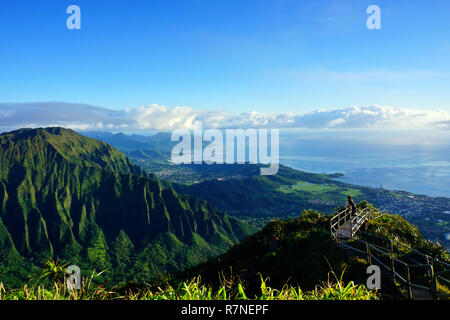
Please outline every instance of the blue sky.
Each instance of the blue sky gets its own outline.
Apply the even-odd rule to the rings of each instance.
[[[62,101],[92,104],[116,110],[153,104],[190,107],[203,110],[223,110],[234,113],[255,111],[267,113],[286,112],[303,113],[322,108],[353,106],[381,105],[428,110],[450,110],[450,1],[400,0],[273,1],[227,0],[192,1],[162,0],[107,1],[101,0],[43,1],[0,0],[0,102]],[[66,29],[66,7],[71,4],[80,5],[82,18],[82,30]],[[366,29],[367,6],[376,3],[381,9],[382,30]]]

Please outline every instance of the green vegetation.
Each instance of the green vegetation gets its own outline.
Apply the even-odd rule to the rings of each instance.
[[[332,240],[329,233],[330,216],[325,216],[350,193],[358,200],[366,195],[365,189],[357,189],[332,180],[328,175],[310,174],[281,166],[279,174],[272,176],[258,176],[260,166],[242,167],[226,167],[230,172],[239,173],[239,179],[213,180],[187,185],[160,181],[155,175],[146,173],[131,163],[127,157],[107,144],[81,136],[70,130],[58,128],[24,129],[0,135],[0,299],[306,299],[368,299],[396,297],[399,293],[395,286],[384,286],[380,293],[369,292],[365,287],[367,261],[361,257],[346,255]],[[417,228],[399,216],[386,215],[366,226],[371,233],[398,240],[415,249],[447,262],[448,255],[440,244],[425,240]],[[80,266],[84,278],[82,291],[70,292],[65,289],[64,269],[70,263]],[[279,216],[297,214],[305,207],[313,209],[302,211],[301,216],[285,220],[272,220],[258,234],[250,224],[261,226],[276,209]],[[247,223],[216,210],[215,206],[242,214],[246,210]],[[211,165],[209,174],[223,173],[223,169]],[[443,292],[449,288],[438,284]],[[371,206],[364,201],[359,207]],[[342,275],[339,279],[334,272]]]
[[[384,279],[382,291],[370,291],[364,286],[367,278],[366,269],[369,263],[363,258],[347,255],[332,241],[329,232],[330,217],[314,210],[304,210],[299,218],[272,221],[262,230],[229,249],[226,253],[187,269],[175,271],[153,280],[147,284],[142,281],[125,285],[119,283],[112,287],[104,285],[106,271],[85,276],[81,290],[72,292],[64,288],[63,265],[57,261],[47,261],[41,272],[34,275],[26,286],[6,287],[0,284],[0,299],[108,299],[147,300],[249,300],[253,299],[276,300],[347,300],[352,299],[363,300],[403,298],[400,288],[393,284],[388,284]],[[376,234],[396,239],[443,261],[449,261],[449,257],[439,244],[424,240],[418,229],[399,216],[391,215],[384,216],[368,223],[368,230]],[[172,239],[166,246],[166,252],[161,242],[159,249],[152,253],[148,250],[143,253],[150,261],[162,256],[169,260],[171,254],[177,255],[176,247],[181,244],[176,237],[168,237]],[[121,248],[120,252],[125,252],[124,256],[117,256],[118,264],[127,262],[126,252],[132,249],[132,244],[123,232],[113,245]],[[446,292],[448,288],[438,283],[440,292]],[[371,205],[366,202],[358,204],[360,208]]]
[[[0,300],[378,300],[377,291],[369,291],[364,285],[355,285],[352,281],[346,285],[340,281],[334,283],[328,282],[316,287],[315,291],[303,292],[300,287],[285,286],[279,290],[269,287],[264,279],[260,276],[260,290],[258,294],[250,297],[246,292],[243,283],[232,280],[225,280],[217,290],[203,283],[199,276],[188,282],[183,282],[174,287],[168,283],[163,288],[159,287],[155,289],[148,285],[137,291],[127,291],[123,293],[106,289],[104,285],[95,284],[95,280],[100,274],[93,273],[90,277],[83,279],[80,290],[68,290],[62,282],[54,281],[50,290],[43,285],[38,284],[32,287],[24,286],[20,289],[6,289],[0,282]]]
[[[286,193],[294,193],[305,192],[311,194],[311,196],[319,196],[323,199],[322,195],[333,192],[333,196],[337,192],[344,196],[352,195],[352,197],[358,197],[362,195],[361,190],[345,187],[339,186],[335,184],[318,184],[310,183],[302,181],[298,181],[295,185],[284,185],[280,186],[279,191]],[[333,199],[335,197],[328,197],[329,199]]]
[[[366,263],[361,259],[344,255],[331,239],[329,231],[329,218],[314,210],[308,210],[303,212],[301,217],[285,220],[275,220],[271,222],[261,231],[251,236],[232,248],[226,253],[179,274],[175,274],[175,277],[181,279],[201,275],[204,281],[208,281],[213,285],[217,285],[221,280],[217,278],[217,274],[224,274],[228,277],[235,276],[247,283],[250,292],[256,293],[259,287],[259,273],[270,278],[270,282],[274,287],[281,288],[287,283],[312,291],[317,283],[328,281],[330,270],[342,274],[345,270],[343,282],[365,283],[366,277],[365,273]]]
[[[410,223],[406,220],[400,216],[396,215],[385,215],[377,219],[369,222],[368,228],[368,232],[387,238],[391,239],[396,240],[404,244],[413,248],[419,246],[425,242],[423,237],[418,228]]]
[[[450,250],[450,241],[445,237],[450,232],[450,225],[438,221],[448,221],[448,214],[443,213],[450,207],[450,198],[434,198],[402,191],[351,185],[334,180],[343,176],[343,173],[325,174],[307,173],[281,165],[278,175],[267,177],[259,177],[260,165],[249,164],[201,165],[195,164],[174,165],[169,162],[172,147],[177,143],[170,141],[170,133],[159,133],[153,136],[148,136],[102,133],[92,135],[118,148],[144,169],[157,175],[162,181],[163,186],[167,187],[172,185],[178,192],[191,195],[206,200],[215,207],[231,215],[248,221],[258,228],[272,218],[284,218],[297,215],[302,209],[314,209],[328,214],[334,212],[335,208],[346,203],[346,196],[350,193],[357,202],[367,200],[383,209],[405,216],[418,227],[427,239],[438,240]],[[309,187],[295,189],[299,182],[309,183]]]
[[[281,165],[277,175],[269,176],[259,176],[259,165],[248,165],[248,174],[237,178],[220,180],[216,179],[193,184],[169,184],[178,192],[191,195],[206,200],[214,206],[232,215],[239,217],[257,217],[261,218],[272,217],[288,217],[296,214],[303,209],[309,208],[331,214],[337,206],[347,203],[347,195],[351,194],[357,201],[363,200],[367,195],[366,190],[353,188],[345,184],[332,180],[329,176],[322,174],[313,174],[300,171]],[[206,169],[208,165],[198,166]],[[233,170],[230,164],[229,171]],[[240,170],[236,169],[235,174]]]
[[[369,222],[367,230],[369,233],[397,241],[424,254],[428,255],[446,263],[450,263],[450,255],[446,249],[441,243],[427,240],[423,236],[417,227],[398,215],[385,215],[380,218]]]
[[[352,281],[357,284],[365,284],[367,279],[366,270],[368,263],[365,256],[351,255],[345,254],[331,239],[329,231],[331,216],[325,216],[319,212],[312,210],[305,210],[300,217],[286,220],[273,220],[261,231],[247,238],[224,254],[174,276],[179,279],[201,274],[203,280],[216,287],[220,282],[216,274],[224,274],[229,277],[233,275],[247,284],[248,290],[252,293],[256,293],[258,289],[258,274],[262,274],[270,278],[270,284],[277,288],[281,288],[286,284],[300,287],[307,290],[313,290],[317,282],[328,282],[330,271],[343,274],[342,281],[348,283]],[[425,240],[416,227],[407,222],[404,218],[394,215],[386,215],[369,223],[368,231],[378,235],[398,240],[414,249],[434,257],[445,262],[450,262],[448,255],[442,246],[438,243]],[[404,298],[395,284],[386,280],[380,293],[382,298]],[[366,202],[357,205],[361,208],[371,205]]]
[[[403,195],[398,193],[392,192],[389,193],[394,196],[399,198],[404,197]]]
[[[0,280],[7,286],[14,286],[27,281],[27,276],[35,272],[51,257],[76,264],[88,272],[94,270],[107,270],[101,277],[115,282],[138,281],[148,281],[169,271],[194,265],[223,252],[253,231],[245,224],[216,210],[205,201],[179,194],[173,188],[163,188],[156,176],[147,174],[133,164],[121,153],[105,143],[79,135],[71,130],[59,128],[24,129],[0,135]]]

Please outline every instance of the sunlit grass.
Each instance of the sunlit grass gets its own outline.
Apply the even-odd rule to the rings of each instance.
[[[302,191],[300,192],[305,192],[317,195],[323,194],[329,192],[337,192],[344,196],[351,195],[355,197],[362,195],[362,191],[357,189],[351,188],[342,188],[336,185],[332,184],[320,184],[310,183],[302,181],[298,181],[295,185],[283,185],[279,187],[278,191],[282,192],[287,194]]]
[[[254,296],[249,296],[240,280],[236,284],[233,280],[224,282],[218,289],[214,290],[210,286],[203,284],[200,277],[196,277],[188,282],[183,282],[175,287],[168,284],[164,288],[159,287],[155,290],[148,286],[136,291],[130,291],[121,295],[113,290],[108,290],[102,285],[96,285],[93,280],[100,275],[93,273],[91,277],[83,279],[80,290],[69,291],[61,282],[55,282],[51,288],[46,288],[42,285],[32,286],[25,285],[19,289],[6,289],[0,282],[0,300],[378,300],[376,291],[370,291],[363,285],[356,285],[352,282],[345,284],[339,281],[335,283],[327,282],[317,286],[314,291],[304,292],[301,288],[287,285],[280,289],[275,289],[268,286],[265,280],[261,276],[260,293]]]

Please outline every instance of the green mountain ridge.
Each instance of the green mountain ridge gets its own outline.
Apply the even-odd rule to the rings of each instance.
[[[331,212],[340,204],[344,204],[349,193],[359,201],[364,200],[366,195],[358,189],[334,180],[328,175],[299,171],[286,166],[280,165],[277,175],[263,176],[259,175],[259,165],[248,165],[248,174],[238,179],[212,179],[193,184],[172,183],[173,187],[179,192],[204,199],[216,207],[236,216],[276,217],[285,217],[299,214],[304,209],[313,209],[323,211],[327,213]]]
[[[79,135],[71,130],[59,128],[23,129],[0,135],[0,277],[3,282],[17,280],[52,256],[76,264],[87,270],[110,270],[108,277],[122,281],[129,280],[130,275],[141,282],[167,271],[192,265],[223,252],[251,232],[245,224],[216,210],[205,201],[179,194],[171,188],[163,189],[157,177],[152,174],[148,175],[117,150],[105,143]]]
[[[271,221],[260,231],[250,236],[223,254],[198,265],[181,272],[174,273],[173,282],[182,281],[196,276],[201,278],[203,282],[217,288],[227,279],[242,282],[250,296],[260,292],[260,278],[266,279],[268,285],[279,289],[289,285],[298,286],[303,290],[313,290],[322,283],[343,281],[345,283],[352,282],[365,285],[368,277],[366,270],[370,264],[365,255],[346,252],[333,241],[329,233],[331,215],[327,216],[315,210],[304,210],[299,217],[288,219],[276,219]],[[388,239],[394,239],[420,252],[428,255],[446,263],[450,263],[450,257],[440,244],[424,239],[418,228],[400,216],[386,214],[380,218],[368,222],[365,229],[371,234]],[[384,298],[391,299],[401,299],[405,298],[393,282],[390,274],[384,274],[381,289],[378,293]],[[425,277],[427,270],[412,270],[414,276]],[[378,210],[368,203],[364,201],[357,205],[361,209],[369,206],[375,210]],[[410,259],[418,259],[412,252],[404,255],[410,255]],[[450,289],[442,287],[448,293]]]

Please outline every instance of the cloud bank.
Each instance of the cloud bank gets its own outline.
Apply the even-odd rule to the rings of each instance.
[[[91,105],[60,102],[37,102],[35,103],[0,103],[0,128],[2,132],[25,127],[39,127],[58,126],[71,128],[76,130],[121,131],[168,131],[176,129],[193,129],[194,121],[203,121],[203,128],[281,128],[332,129],[418,129],[422,128],[441,129],[450,129],[450,112],[441,110],[421,110],[377,105],[359,107],[353,106],[309,112],[301,114],[291,113],[262,113],[254,111],[249,113],[235,114],[220,110],[214,111],[199,110],[188,107],[170,107],[154,104],[137,108],[129,108],[122,110],[113,110]]]

